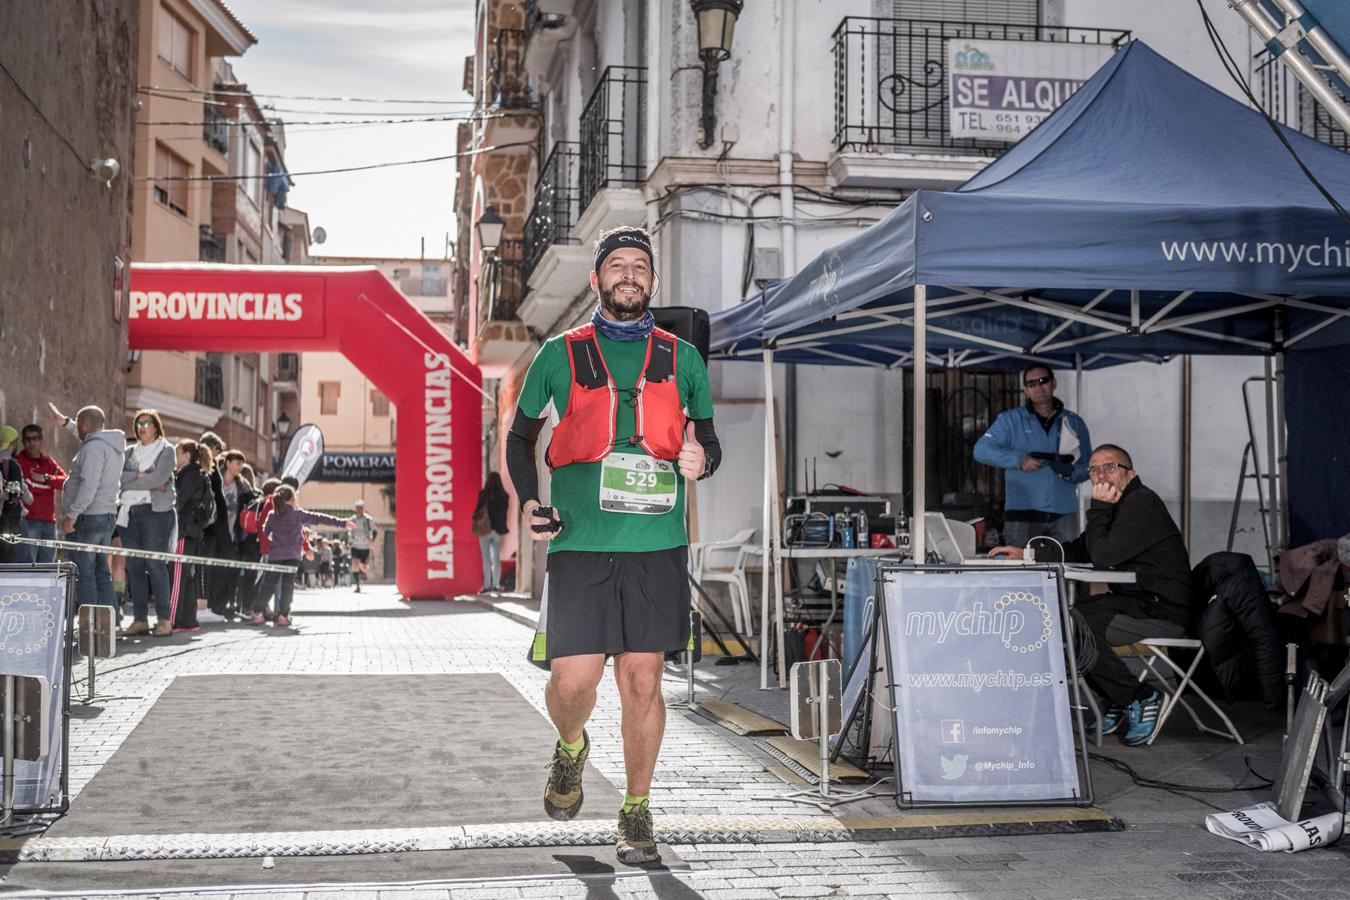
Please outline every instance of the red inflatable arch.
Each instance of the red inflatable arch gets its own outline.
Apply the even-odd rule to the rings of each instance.
[[[481,555],[470,525],[481,478],[481,371],[374,267],[286,266],[282,267],[199,264],[133,264],[129,313],[129,344],[135,349],[265,352],[341,351],[397,406],[397,588],[406,597],[446,597],[476,591],[481,584]]]

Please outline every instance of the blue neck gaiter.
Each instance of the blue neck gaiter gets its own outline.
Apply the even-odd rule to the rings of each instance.
[[[597,306],[592,318],[592,323],[600,334],[612,340],[625,342],[629,342],[648,339],[655,326],[654,317],[649,309],[641,320],[633,322],[617,322],[605,318]]]

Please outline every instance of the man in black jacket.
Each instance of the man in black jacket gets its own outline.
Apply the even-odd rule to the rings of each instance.
[[[1161,694],[1139,682],[1112,648],[1150,637],[1183,637],[1193,617],[1193,593],[1188,555],[1179,531],[1161,498],[1139,480],[1129,454],[1119,446],[1103,443],[1093,452],[1088,471],[1094,486],[1084,533],[1064,547],[1066,562],[1091,563],[1095,568],[1135,572],[1137,583],[1112,585],[1113,592],[1081,598],[1073,607],[1094,637],[1099,655],[1087,678],[1106,699],[1102,733],[1113,733],[1126,724],[1122,742],[1133,747],[1147,743],[1153,732],[1161,705]],[[999,547],[990,554],[1021,558],[1022,548]]]

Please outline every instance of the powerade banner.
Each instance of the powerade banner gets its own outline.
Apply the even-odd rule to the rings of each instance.
[[[1081,797],[1067,685],[1058,593],[1050,572],[996,570],[946,574],[895,571],[886,573],[884,612],[893,678],[895,724],[901,767],[898,778],[903,802],[952,801],[997,803],[1039,800],[1070,800]]]
[[[394,453],[342,452],[329,451],[322,454],[310,478],[311,481],[322,482],[395,483],[396,457]]]
[[[1030,131],[1079,89],[1114,53],[1112,46],[1081,43],[983,40],[968,38],[947,41],[947,70],[949,74],[949,126],[952,137],[1014,142]]]

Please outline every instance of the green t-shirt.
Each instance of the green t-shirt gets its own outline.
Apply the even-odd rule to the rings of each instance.
[[[602,510],[599,502],[602,462],[569,464],[552,472],[549,498],[565,525],[563,532],[549,542],[549,551],[645,552],[685,546],[688,542],[685,521],[685,485],[677,470],[675,507],[657,515]],[[543,418],[551,401],[560,418],[565,414],[572,380],[564,335],[547,340],[531,364],[518,399],[518,409],[530,418]],[[596,333],[600,351],[620,393],[617,416],[616,439],[622,444],[636,433],[636,408],[621,391],[635,388],[646,357],[647,341],[618,342]],[[706,367],[695,346],[678,340],[675,369],[680,399],[690,419],[709,419],[714,413]],[[625,453],[648,455],[640,446],[622,447]]]

